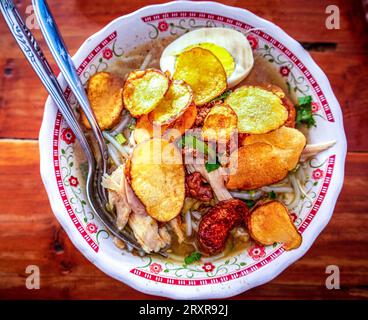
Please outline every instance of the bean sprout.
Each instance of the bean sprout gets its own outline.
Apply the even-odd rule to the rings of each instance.
[[[123,111],[122,116],[122,118],[120,122],[114,127],[110,133],[110,134],[114,136],[118,134],[123,131],[123,129],[127,126],[131,119],[130,115],[125,111]]]
[[[260,198],[263,194],[263,192],[261,191],[248,192],[248,191],[243,192],[235,191],[231,191],[230,193],[233,197],[245,200],[256,200]]]
[[[142,64],[139,69],[142,70],[146,69],[150,62],[152,58],[152,54],[150,53],[148,53],[144,59]]]
[[[192,213],[191,213],[193,217],[197,220],[200,220],[202,216],[200,212],[196,211],[192,211]]]
[[[290,182],[289,176],[287,176],[287,177],[280,181],[280,182],[270,185],[268,186],[271,187],[275,187],[288,186]]]
[[[300,191],[308,200],[312,202],[312,200],[308,195],[298,179],[296,179],[297,184],[299,189],[300,189]]]
[[[126,148],[125,148],[119,143],[116,140],[113,136],[105,131],[102,132],[102,133],[105,139],[111,143],[121,154],[125,159],[127,159],[129,158],[129,154]]]
[[[299,181],[300,181],[303,185],[306,180],[304,169],[300,166],[296,173],[296,176]]]
[[[118,152],[114,146],[110,144],[107,145],[108,153],[111,159],[114,163],[116,167],[118,167],[122,164],[119,158],[120,158]]]
[[[302,153],[300,161],[303,162],[304,162],[311,157],[323,151],[328,149],[336,144],[336,141],[335,140],[331,141],[317,144],[307,144]]]
[[[186,229],[186,233],[187,237],[190,237],[192,234],[192,227],[191,216],[190,211],[187,211],[185,215]]]
[[[192,229],[196,232],[198,232],[198,224],[193,221],[192,222]]]
[[[295,176],[291,174],[290,176],[290,180],[292,185],[292,187],[294,191],[294,198],[291,203],[287,204],[286,204],[289,209],[291,209],[295,208],[298,204],[300,200],[301,196],[301,194],[299,186],[297,180]]]
[[[265,192],[272,192],[272,191],[276,193],[292,193],[294,188],[286,186],[285,187],[281,187],[265,186],[267,187],[262,187],[261,190]]]

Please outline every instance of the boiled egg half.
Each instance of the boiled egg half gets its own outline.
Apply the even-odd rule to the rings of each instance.
[[[236,86],[239,83],[247,76],[253,67],[254,61],[252,50],[247,38],[241,33],[235,30],[226,28],[219,28],[203,28],[192,31],[185,34],[180,37],[167,46],[163,52],[160,61],[160,67],[163,72],[169,71],[171,75],[175,73],[176,60],[179,55],[183,52],[191,49],[195,47],[199,47],[211,51],[218,59],[222,64],[226,73],[227,79],[227,84],[229,88]]]

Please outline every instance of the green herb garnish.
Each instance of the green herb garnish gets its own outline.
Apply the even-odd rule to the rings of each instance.
[[[299,97],[298,99],[298,103],[299,107],[301,105],[311,104],[312,102],[312,96],[308,95],[307,96]]]
[[[216,159],[216,154],[215,150],[208,146],[208,144],[203,141],[192,135],[187,135],[189,136],[183,136],[179,142],[179,147],[185,148],[186,147],[192,148],[197,150],[205,155],[207,155],[211,159]]]
[[[182,137],[179,141],[179,147],[183,148],[187,147],[192,148],[197,150],[203,154],[208,156],[208,160],[205,164],[205,169],[206,167],[207,172],[211,172],[217,169],[222,165],[217,161],[216,152],[213,148],[203,141],[192,135]]]
[[[208,173],[212,172],[212,171],[216,170],[221,166],[218,162],[214,163],[212,163],[206,162],[205,165],[205,167]]]
[[[115,137],[116,141],[120,144],[122,144],[126,143],[127,140],[126,140],[125,136],[121,133],[117,134]]]
[[[297,114],[296,119],[296,123],[300,125],[304,124],[305,125],[309,128],[316,125],[315,118],[314,120],[312,109],[312,97],[310,96],[306,96],[302,97],[298,97],[298,106],[296,106]]]
[[[200,252],[192,252],[189,256],[185,257],[184,261],[186,265],[188,265],[200,260],[201,256],[202,256]]]
[[[276,193],[272,190],[273,191],[269,192],[268,196],[269,196],[270,199],[276,199]]]
[[[215,98],[212,100],[210,101],[213,102],[219,101],[221,100],[225,100],[232,92],[232,90],[228,89],[219,96]]]
[[[251,208],[257,203],[253,200],[243,200],[246,204],[248,207],[249,208]]]

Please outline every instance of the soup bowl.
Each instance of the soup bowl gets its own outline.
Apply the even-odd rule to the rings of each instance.
[[[40,144],[41,174],[53,212],[75,246],[88,260],[108,275],[144,293],[178,299],[201,299],[230,297],[270,281],[291,264],[304,255],[331,218],[335,204],[343,183],[346,143],[341,110],[326,76],[300,44],[275,25],[246,10],[211,2],[174,1],[170,3],[145,7],[133,13],[116,19],[84,42],[73,58],[78,73],[85,84],[94,73],[108,69],[117,63],[128,63],[129,59],[126,53],[149,41],[159,43],[161,39],[178,36],[194,29],[205,27],[223,27],[236,29],[246,35],[255,53],[267,59],[281,75],[287,88],[297,96],[311,95],[313,99],[313,111],[317,126],[309,130],[309,144],[335,140],[334,146],[312,158],[305,165],[307,180],[305,186],[308,196],[301,200],[291,214],[298,231],[303,235],[303,242],[297,250],[285,251],[281,243],[264,247],[254,244],[245,250],[226,257],[211,261],[206,260],[187,265],[157,256],[139,257],[116,247],[112,237],[99,220],[92,212],[86,199],[83,174],[86,164],[78,158],[77,141],[50,97],[46,101],[43,121],[39,138]],[[58,78],[71,105],[76,108],[77,104],[63,78]]]

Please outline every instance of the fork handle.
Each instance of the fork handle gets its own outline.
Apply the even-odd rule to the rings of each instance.
[[[56,104],[68,124],[72,129],[82,146],[87,151],[86,154],[90,164],[94,164],[95,160],[92,151],[80,125],[67,101],[59,84],[54,74],[37,42],[30,31],[26,26],[19,14],[12,0],[0,0],[0,9],[11,32],[21,50]]]
[[[132,236],[128,234],[125,230],[118,230],[113,221],[105,211],[103,206],[94,194],[94,177],[96,172],[96,161],[92,150],[77,119],[76,118],[72,109],[68,103],[58,82],[54,74],[35,39],[32,34],[26,26],[15,7],[13,1],[9,0],[0,0],[0,10],[3,15],[8,26],[12,34],[20,48],[52,98],[58,107],[62,115],[78,139],[87,157],[88,165],[88,172],[86,186],[86,192],[93,211],[101,220],[105,225],[109,231],[122,240],[129,243],[138,250],[142,250],[139,245]]]
[[[99,126],[92,110],[84,88],[78,75],[76,69],[69,53],[50,10],[45,0],[31,0],[34,7],[34,11],[40,26],[41,31],[52,54],[61,72],[76,98],[79,103],[91,126],[92,131],[97,141],[102,159],[102,172],[106,173],[106,165],[108,158],[108,153],[106,145]]]

